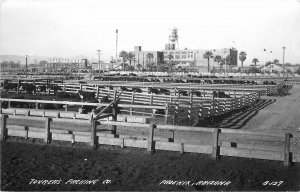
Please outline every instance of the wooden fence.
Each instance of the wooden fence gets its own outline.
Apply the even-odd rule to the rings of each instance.
[[[146,148],[150,153],[159,150],[178,151],[182,153],[186,152],[210,154],[214,160],[221,156],[229,156],[272,160],[283,161],[285,166],[289,166],[293,162],[300,162],[300,153],[299,134],[260,132],[213,128],[202,128],[166,125],[161,125],[141,123],[134,123],[113,121],[87,120],[68,119],[44,117],[32,117],[17,115],[0,114],[1,141],[3,141],[10,136],[24,137],[25,139],[32,138],[44,139],[45,143],[49,143],[54,140],[59,140],[75,142],[88,142],[93,149],[98,145],[111,145],[120,146],[121,148],[128,147]],[[155,138],[161,131],[166,131],[170,133],[178,132],[193,135],[200,134],[197,140],[201,140],[201,135],[205,137],[210,137],[209,142],[197,144],[193,143],[190,138],[185,140],[179,139],[166,141]],[[146,139],[140,139],[124,137],[120,135],[100,132],[104,126],[113,126],[117,129],[125,128],[126,131],[131,128],[136,127],[145,134]]]

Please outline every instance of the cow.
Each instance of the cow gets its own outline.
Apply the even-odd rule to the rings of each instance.
[[[192,90],[194,91],[191,92],[193,96],[201,97],[201,92],[199,91]]]
[[[166,89],[162,88],[160,88],[160,93],[166,95],[170,95],[170,91]]]
[[[36,90],[36,86],[32,84],[21,84],[20,89],[19,87],[20,91],[25,91],[27,95],[28,94],[34,94]]]
[[[122,86],[120,87],[122,91],[131,92],[133,91],[125,87]]]
[[[150,87],[149,89],[149,93],[160,94],[160,91],[157,89]]]
[[[94,92],[89,92],[78,90],[77,90],[76,94],[78,94],[81,100],[81,101],[86,100],[90,101],[91,100],[95,100],[96,96],[96,93]]]
[[[140,88],[134,87],[132,89],[133,92],[142,93],[142,90]]]
[[[183,96],[188,96],[188,95],[187,91],[183,90],[177,90],[178,94],[178,95]]]
[[[4,88],[3,86],[4,90],[10,91],[9,90],[17,91],[18,87],[18,84],[16,83],[8,83],[4,84]]]
[[[230,95],[226,94],[224,93],[226,92],[220,91],[213,91],[212,95],[213,95],[214,98],[230,98]]]

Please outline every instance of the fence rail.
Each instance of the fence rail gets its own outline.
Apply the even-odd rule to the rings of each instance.
[[[114,145],[122,147],[132,147],[145,148],[151,152],[158,150],[178,151],[182,153],[186,152],[211,154],[212,158],[216,159],[220,156],[229,156],[272,160],[283,161],[284,165],[288,166],[293,162],[300,162],[300,146],[299,142],[300,134],[282,133],[258,132],[213,128],[205,128],[165,125],[161,125],[141,123],[135,123],[112,121],[105,121],[95,120],[91,121],[83,120],[60,119],[47,117],[26,117],[18,115],[1,114],[0,116],[1,140],[3,141],[10,136],[14,136],[27,138],[36,138],[43,139],[47,144],[53,140],[61,140],[75,142],[88,142],[93,149],[98,145]],[[207,134],[213,139],[208,143],[197,144],[178,139],[178,141],[173,140],[172,142],[155,139],[158,132],[155,130],[161,130],[175,132],[182,132],[189,133],[193,135],[197,134]],[[146,140],[125,138],[115,132],[113,134],[107,133],[100,133],[104,126],[114,126],[120,128],[125,127],[125,131],[133,127],[137,127],[147,133]]]

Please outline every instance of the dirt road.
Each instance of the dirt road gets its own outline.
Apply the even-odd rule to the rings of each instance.
[[[289,132],[295,132],[300,131],[300,85],[294,85],[290,91],[290,95],[287,95],[283,97],[272,97],[274,98],[267,97],[264,99],[273,99],[276,101],[262,109],[252,118],[247,122],[243,129],[252,130],[271,130]]]

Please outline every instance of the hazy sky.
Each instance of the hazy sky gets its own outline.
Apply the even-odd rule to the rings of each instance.
[[[119,50],[133,50],[134,45],[142,45],[144,50],[162,50],[167,42],[170,29],[174,26],[179,28],[179,48],[202,49],[217,49],[227,47],[235,47],[240,51],[248,52],[246,64],[250,65],[252,59],[256,57],[262,62],[276,58],[282,61],[282,47],[286,46],[286,62],[300,63],[300,0],[146,0],[62,0],[8,0],[1,1],[0,28],[0,54],[21,55],[30,55],[68,57],[83,55],[97,58],[97,48],[102,50],[101,58],[107,59],[115,54],[115,29],[119,30]],[[262,52],[266,48],[269,52]]]

